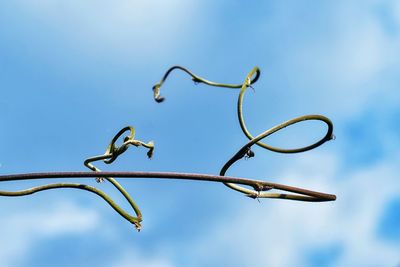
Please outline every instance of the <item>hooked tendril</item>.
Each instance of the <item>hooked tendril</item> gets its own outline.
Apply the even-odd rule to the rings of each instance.
[[[269,129],[254,137],[247,129],[243,115],[243,99],[248,86],[254,90],[252,85],[257,82],[260,76],[260,71],[258,67],[253,68],[242,84],[225,84],[213,82],[205,79],[180,66],[173,66],[168,70],[160,81],[153,86],[154,100],[161,103],[165,98],[160,95],[160,89],[172,71],[176,69],[183,71],[189,75],[195,83],[203,83],[209,86],[240,89],[237,105],[237,115],[241,129],[249,141],[236,152],[223,166],[219,175],[184,173],[156,172],[104,172],[91,163],[102,160],[106,165],[112,163],[131,146],[147,148],[147,157],[151,158],[154,151],[154,145],[152,141],[147,143],[134,139],[135,129],[130,126],[124,127],[113,137],[104,154],[88,158],[83,162],[86,167],[95,172],[65,172],[33,173],[0,175],[0,182],[5,181],[40,179],[63,178],[94,177],[99,184],[105,180],[111,183],[126,199],[136,215],[131,215],[114,202],[106,193],[92,186],[76,183],[54,183],[17,191],[0,191],[0,196],[7,196],[12,197],[28,195],[43,191],[64,188],[72,188],[91,192],[103,198],[115,211],[132,224],[140,231],[142,218],[142,213],[137,205],[125,189],[112,177],[127,178],[158,178],[219,182],[234,190],[242,193],[246,196],[256,199],[263,198],[276,198],[310,202],[331,201],[336,199],[335,195],[328,194],[280,184],[257,180],[224,176],[229,168],[240,159],[249,159],[255,156],[251,146],[256,145],[268,150],[280,153],[295,153],[304,152],[315,148],[330,140],[334,139],[332,122],[327,118],[321,115],[305,115],[284,122]],[[310,145],[298,148],[286,149],[271,146],[260,141],[283,128],[308,120],[315,120],[323,122],[327,125],[327,132],[321,139]],[[290,193],[271,193],[270,190],[280,190]],[[123,141],[119,147],[116,143],[121,137]]]
[[[182,70],[192,77],[192,80],[196,83],[202,83],[206,84],[210,86],[219,87],[230,88],[237,89],[242,87],[242,84],[226,84],[213,82],[196,75],[187,69],[183,67],[179,66],[174,66],[170,68],[169,68],[163,77],[158,83],[153,86],[153,90],[154,96],[155,101],[159,103],[164,101],[166,99],[160,95],[160,91],[161,87],[164,83],[172,71],[176,69]],[[254,78],[248,83],[252,84],[255,83],[258,79],[260,75],[260,71],[257,71]]]
[[[153,154],[154,146],[154,142],[145,143],[141,141],[133,139],[135,132],[133,126],[127,126],[122,129],[114,136],[106,150],[105,154],[89,158],[84,161],[84,165],[93,171],[100,172],[101,170],[93,165],[92,162],[102,160],[105,164],[110,164],[114,161],[132,145],[137,147],[142,146],[148,148],[147,157],[151,158]],[[133,224],[134,224],[139,232],[141,228],[142,215],[140,209],[128,193],[114,178],[110,177],[97,177],[96,180],[97,182],[101,182],[105,180],[109,181],[124,197],[128,202],[134,211],[136,215],[136,217],[130,215],[117,205],[112,207],[119,213],[127,220]],[[129,132],[128,136],[124,137],[123,143],[119,148],[116,144],[116,142],[125,132]]]
[[[204,83],[211,86],[230,88],[240,88],[237,104],[237,114],[240,126],[244,134],[250,141],[246,144],[230,159],[225,163],[220,172],[220,176],[224,176],[228,169],[237,161],[243,158],[248,159],[255,156],[251,148],[254,144],[268,150],[280,153],[295,153],[304,152],[313,149],[334,138],[333,131],[333,124],[329,119],[321,115],[307,115],[298,117],[287,121],[273,127],[255,137],[247,129],[243,115],[243,99],[248,86],[254,89],[252,85],[260,78],[260,70],[258,67],[254,67],[246,77],[244,81],[241,85],[223,84],[212,82],[199,77],[183,67],[178,66],[174,66],[167,71],[160,82],[153,87],[154,97],[157,102],[161,102],[165,99],[160,96],[160,88],[172,70],[179,69],[189,74],[195,81]],[[307,120],[315,120],[324,122],[328,127],[325,136],[316,142],[310,145],[298,148],[291,149],[287,149],[271,146],[265,143],[261,142],[261,140],[274,133],[288,126]],[[233,183],[224,183],[225,185],[250,197],[255,198],[279,198],[295,200],[310,201],[318,201],[319,196],[311,195],[303,192],[299,195],[261,192],[259,191],[268,191],[275,188],[267,187],[255,188],[251,190]]]

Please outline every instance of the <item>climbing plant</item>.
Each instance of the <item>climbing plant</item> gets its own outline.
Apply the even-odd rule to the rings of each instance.
[[[223,183],[229,188],[251,198],[275,198],[300,201],[316,202],[331,201],[336,199],[335,195],[323,193],[301,188],[258,180],[226,176],[228,169],[237,161],[254,157],[255,155],[251,148],[256,145],[268,150],[279,153],[299,153],[313,149],[334,138],[332,121],[321,115],[305,115],[284,122],[254,136],[247,128],[243,114],[243,101],[247,89],[255,84],[260,77],[260,71],[257,66],[251,70],[242,83],[234,84],[226,84],[213,82],[205,79],[180,66],[174,66],[167,70],[162,79],[153,86],[154,101],[161,103],[166,99],[159,92],[172,71],[179,70],[188,74],[195,83],[216,87],[235,89],[239,91],[237,103],[237,115],[240,126],[245,136],[249,139],[222,167],[218,175],[170,172],[140,172],[136,171],[122,172],[108,172],[102,171],[92,163],[102,161],[106,164],[111,164],[131,146],[146,148],[148,158],[152,157],[155,146],[153,141],[145,142],[135,139],[135,129],[131,126],[124,127],[113,137],[104,154],[88,158],[83,164],[93,172],[59,172],[25,173],[0,175],[0,182],[40,179],[77,178],[94,177],[98,183],[106,182],[110,183],[122,194],[133,210],[134,215],[130,214],[115,203],[111,197],[96,187],[78,183],[52,183],[18,191],[0,191],[0,196],[7,196],[11,197],[24,196],[47,190],[66,188],[70,188],[88,191],[97,195],[105,201],[120,215],[135,226],[139,232],[141,228],[142,214],[138,206],[130,195],[115,178],[141,178],[174,179],[204,181]],[[324,122],[327,127],[326,134],[319,140],[314,143],[304,147],[288,149],[271,146],[261,141],[265,138],[288,126],[307,120],[314,120]],[[122,145],[117,145],[118,140],[122,138]]]

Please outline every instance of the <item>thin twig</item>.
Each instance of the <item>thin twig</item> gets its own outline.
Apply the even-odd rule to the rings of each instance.
[[[318,192],[291,186],[268,182],[260,180],[255,180],[243,178],[205,174],[166,172],[144,172],[134,171],[132,172],[53,172],[31,173],[10,174],[6,175],[0,175],[0,182],[29,180],[46,179],[71,178],[109,177],[113,177],[129,179],[135,178],[136,179],[140,178],[151,179],[164,179],[187,180],[230,183],[245,185],[252,187],[261,191],[264,189],[266,190],[273,189],[286,191],[311,197],[308,201],[320,202],[327,201],[332,201],[336,199],[335,195]]]

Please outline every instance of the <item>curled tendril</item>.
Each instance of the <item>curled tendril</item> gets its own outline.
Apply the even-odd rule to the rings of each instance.
[[[117,212],[123,217],[129,221],[134,224],[137,229],[140,230],[140,221],[136,218],[130,215],[120,208],[107,194],[100,190],[94,187],[88,185],[76,183],[54,183],[50,184],[44,185],[23,190],[15,191],[0,191],[0,195],[3,196],[13,197],[24,196],[30,195],[38,192],[43,191],[55,189],[68,188],[83,190],[88,191],[95,194],[99,196],[104,200]]]
[[[302,121],[311,120],[317,120],[326,123],[328,127],[326,135],[321,139],[313,144],[304,147],[292,149],[286,149],[274,147],[258,141],[255,143],[259,146],[272,151],[282,153],[295,153],[304,152],[313,149],[334,138],[333,135],[333,125],[331,121],[327,118],[321,115],[305,115],[290,120],[276,126],[266,131],[266,135],[259,140],[263,139],[265,137],[290,125],[292,125]],[[254,138],[248,130],[245,124],[243,113],[243,101],[244,95],[247,89],[251,85],[250,78],[255,75],[259,78],[260,72],[259,67],[255,67],[247,76],[244,82],[241,87],[238,100],[237,107],[237,113],[240,126],[243,132],[249,140],[253,140]]]
[[[125,189],[111,176],[123,178],[157,178],[206,181],[210,181],[222,183],[234,190],[238,191],[252,198],[275,198],[314,202],[335,200],[337,196],[300,188],[263,181],[225,176],[226,172],[234,163],[243,158],[248,159],[256,156],[251,149],[254,144],[269,150],[281,153],[296,153],[311,150],[334,138],[332,122],[326,117],[319,115],[308,115],[295,118],[275,126],[254,137],[247,129],[244,121],[242,109],[244,95],[247,89],[259,79],[260,71],[256,66],[247,76],[243,84],[224,84],[208,81],[179,66],[174,66],[168,70],[162,79],[153,88],[154,98],[157,102],[161,102],[165,99],[160,95],[160,89],[171,72],[175,69],[179,69],[190,75],[195,83],[203,83],[211,86],[240,89],[237,105],[237,113],[241,129],[249,140],[237,153],[224,164],[219,175],[196,174],[186,173],[152,172],[103,172],[91,163],[95,161],[102,161],[106,164],[111,164],[132,145],[138,147],[142,146],[148,149],[147,156],[152,158],[154,147],[154,142],[145,143],[134,139],[134,128],[130,126],[123,128],[113,137],[104,154],[86,159],[83,164],[94,172],[59,172],[0,175],[0,182],[9,181],[39,179],[62,178],[95,177],[97,182],[108,181],[124,196],[135,213],[134,217],[119,206],[104,192],[94,187],[88,185],[75,183],[54,183],[17,191],[0,191],[0,196],[7,196],[12,197],[29,195],[42,191],[64,188],[70,188],[83,190],[94,193],[102,198],[118,213],[136,227],[140,232],[142,217],[141,211]],[[286,127],[306,120],[316,120],[324,122],[328,127],[325,136],[315,143],[304,147],[289,149],[277,148],[261,142],[261,140]],[[272,189],[284,191],[291,193],[270,193]],[[118,146],[116,142],[122,137],[122,145]]]
[[[243,132],[250,141],[246,144],[230,159],[225,163],[220,172],[220,176],[224,176],[228,169],[237,161],[243,158],[247,159],[255,156],[251,148],[254,144],[261,147],[275,152],[284,153],[295,153],[304,152],[313,149],[334,138],[333,131],[333,124],[329,119],[321,115],[306,115],[289,120],[271,128],[255,137],[249,132],[245,124],[243,113],[243,100],[246,90],[260,78],[260,71],[258,67],[254,67],[246,77],[244,81],[241,85],[224,84],[216,83],[206,80],[194,74],[185,68],[178,66],[174,66],[168,70],[160,82],[153,87],[154,94],[154,98],[157,102],[161,102],[165,99],[160,96],[160,88],[172,70],[177,69],[183,70],[191,76],[193,81],[204,83],[211,86],[231,88],[240,88],[240,91],[237,104],[237,113],[240,126]],[[328,127],[325,136],[313,144],[303,147],[291,149],[285,149],[271,146],[260,141],[270,135],[288,126],[307,120],[315,120],[324,122]],[[333,200],[331,195],[320,193],[315,194],[315,192],[307,190],[294,190],[290,187],[281,185],[265,186],[253,186],[254,191],[247,188],[233,183],[224,183],[225,185],[250,197],[255,198],[276,198],[296,200],[307,201],[324,201]],[[262,192],[271,190],[276,189],[297,193],[298,194],[289,194]]]
[[[192,77],[192,79],[196,84],[201,83],[208,84],[206,85],[217,87],[221,87],[237,89],[242,87],[242,84],[225,84],[209,81],[201,77],[196,75],[190,71],[183,67],[179,66],[174,66],[167,70],[167,71],[163,77],[158,83],[154,85],[152,89],[153,89],[154,97],[155,101],[159,103],[164,101],[166,99],[160,95],[160,90],[165,81],[171,72],[176,69],[182,70]],[[258,79],[260,75],[260,71],[258,69],[256,73],[255,72],[255,77],[250,81],[248,82],[251,84],[255,83]]]
[[[141,224],[140,224],[142,216],[140,210],[122,186],[114,179],[110,177],[105,177],[105,179],[109,181],[122,193],[136,213],[136,217],[132,216],[115,203],[106,193],[94,187],[88,185],[76,183],[53,183],[34,187],[27,189],[15,191],[0,191],[0,196],[14,197],[31,195],[38,192],[56,189],[67,188],[77,189],[87,191],[96,194],[105,200],[114,210],[131,223],[134,224],[139,232],[141,228]],[[93,157],[85,160],[84,165],[94,171],[101,171],[90,163],[94,161],[102,160],[107,164],[112,163],[117,157],[128,149],[129,145],[139,146],[143,146],[149,149],[147,153],[148,157],[151,158],[154,148],[153,142],[145,143],[134,139],[134,127],[128,126],[119,131],[115,137],[113,138],[104,155]],[[124,138],[124,141],[121,147],[116,146],[116,142],[121,135],[127,131],[131,132],[128,136]],[[95,178],[99,183],[104,178]]]
[[[114,137],[107,148],[105,154],[89,158],[84,161],[84,165],[93,171],[100,172],[101,170],[93,165],[92,162],[102,160],[105,164],[110,164],[113,162],[132,145],[137,147],[142,146],[149,149],[148,150],[147,154],[148,158],[152,157],[154,149],[154,144],[152,141],[147,143],[134,139],[134,134],[135,132],[133,127],[127,126],[119,131]],[[124,197],[128,202],[134,211],[137,217],[130,215],[117,205],[115,203],[111,205],[120,215],[133,224],[134,224],[139,232],[141,228],[142,215],[140,209],[127,192],[114,178],[110,177],[97,177],[95,181],[103,183],[104,179],[110,182]],[[126,132],[129,132],[129,134],[123,138],[123,143],[119,148],[116,144],[117,140]]]

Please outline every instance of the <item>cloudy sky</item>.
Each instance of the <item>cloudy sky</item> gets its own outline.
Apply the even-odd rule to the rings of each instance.
[[[139,233],[95,195],[70,189],[39,193],[33,196],[17,198],[0,198],[0,257],[2,266],[103,266],[122,267],[131,266],[160,267],[183,266],[355,266],[400,267],[400,5],[399,1],[185,1],[127,1],[27,1],[17,0],[0,2],[0,174],[46,171],[84,171],[84,158],[104,153],[109,141],[118,130],[127,125],[135,126],[137,139],[147,141],[154,140],[156,147],[154,158],[148,161],[144,149],[132,148],[111,165],[98,165],[105,170],[173,171],[217,174],[226,160],[246,142],[236,118],[237,90],[196,85],[183,73],[174,72],[163,88],[167,100],[160,105],[153,101],[151,88],[171,65],[181,65],[206,78],[217,82],[240,83],[254,66],[261,67],[261,78],[245,98],[244,111],[249,130],[255,135],[287,119],[306,114],[322,114],[333,120],[335,139],[312,151],[300,154],[286,155],[255,148],[256,157],[240,162],[229,170],[229,175],[259,179],[336,194],[338,201],[325,203],[306,203],[264,199],[259,202],[236,193],[219,184],[154,180],[121,180],[143,211],[143,230]],[[264,142],[288,148],[306,145],[324,135],[324,124],[306,122],[280,132]],[[15,190],[47,183],[43,181],[2,183],[2,190]],[[91,178],[79,182],[101,187],[126,208],[122,198],[106,183],[98,184]]]

